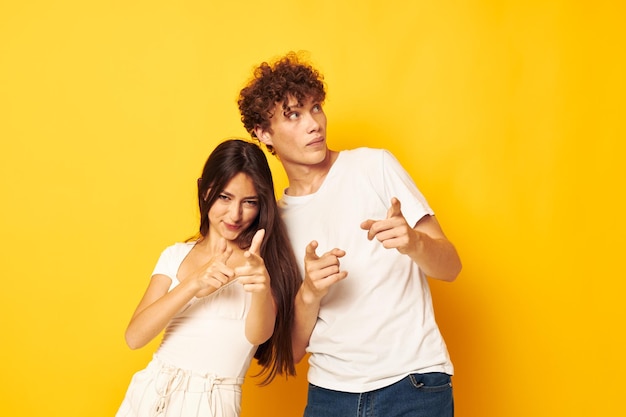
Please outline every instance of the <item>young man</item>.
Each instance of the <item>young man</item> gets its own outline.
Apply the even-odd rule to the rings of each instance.
[[[445,343],[436,324],[426,276],[452,282],[460,272],[461,264],[455,248],[447,239],[427,202],[407,173],[390,153],[384,150],[363,148],[338,152],[329,149],[326,140],[326,117],[322,108],[325,97],[325,88],[321,74],[292,52],[271,64],[263,63],[255,69],[253,79],[241,90],[238,102],[245,128],[279,158],[288,176],[289,185],[279,202],[294,250],[304,272],[304,279],[295,301],[294,357],[298,362],[309,351],[309,391],[304,417],[361,416],[384,417],[408,416],[453,417],[452,377],[453,369]]]

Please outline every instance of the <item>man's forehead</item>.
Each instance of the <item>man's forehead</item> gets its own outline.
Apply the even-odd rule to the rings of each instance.
[[[305,97],[301,100],[300,100],[295,97],[290,95],[283,101],[282,106],[284,108],[300,108],[307,104],[308,103],[313,101],[313,97],[309,96]]]
[[[284,102],[282,108],[285,110],[298,109],[304,106],[299,102]]]

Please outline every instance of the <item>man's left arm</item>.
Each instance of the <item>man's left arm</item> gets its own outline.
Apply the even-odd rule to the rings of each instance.
[[[455,280],[461,271],[462,265],[458,254],[453,244],[448,240],[435,216],[427,215],[420,219],[412,230],[416,235],[414,243],[408,245],[406,253],[413,261],[417,263],[427,276],[432,278],[450,282]]]
[[[386,219],[380,220],[374,220],[368,219],[361,224],[361,228],[368,231],[368,240],[376,238],[387,249],[395,248],[401,253],[409,256],[413,261],[417,263],[426,275],[432,278],[450,282],[455,280],[462,268],[461,261],[453,244],[448,240],[436,218],[431,215],[425,215],[412,228],[407,222],[401,210],[400,201],[394,197],[391,201],[391,205],[388,211]]]

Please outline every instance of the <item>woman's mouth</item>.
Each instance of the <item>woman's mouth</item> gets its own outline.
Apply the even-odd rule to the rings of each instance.
[[[224,222],[224,224],[227,230],[231,231],[235,231],[235,232],[240,230],[241,226],[240,225],[232,224],[231,224]]]

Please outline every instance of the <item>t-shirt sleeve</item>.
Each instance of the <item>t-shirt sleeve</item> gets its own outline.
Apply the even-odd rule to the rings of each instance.
[[[412,178],[401,165],[394,155],[384,149],[382,153],[382,158],[385,192],[385,196],[389,205],[392,197],[396,197],[400,201],[402,212],[409,225],[414,226],[424,215],[433,215],[434,211],[430,207],[427,201],[416,185]]]
[[[168,277],[172,280],[169,290],[171,290],[180,283],[178,280],[178,268],[186,253],[184,245],[179,244],[175,244],[166,248],[161,253],[152,273],[152,275],[164,275]]]
[[[169,248],[166,248],[166,249],[162,251],[157,262],[153,271],[152,275],[160,274],[167,275],[169,276],[167,272],[168,271],[167,266],[169,262],[168,261]]]
[[[180,263],[175,261],[176,244],[163,250],[157,262],[153,271],[152,275],[156,275],[158,274],[168,276],[172,281],[172,285],[170,289],[178,284],[177,273],[178,267]]]

